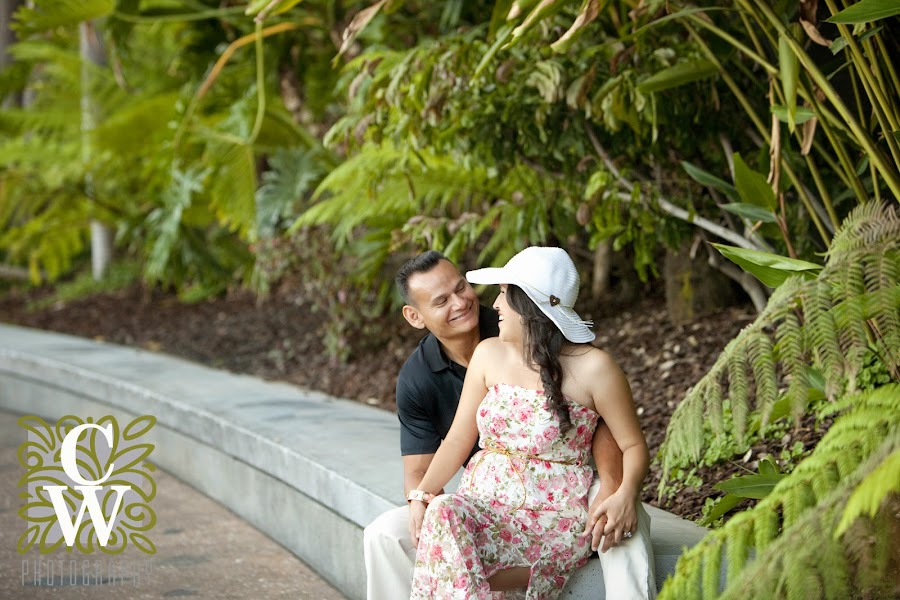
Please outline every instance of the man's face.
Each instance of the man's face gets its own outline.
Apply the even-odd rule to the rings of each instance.
[[[408,279],[410,304],[405,306],[403,312],[404,316],[411,325],[418,328],[426,328],[440,339],[454,337],[461,334],[467,334],[478,327],[479,303],[473,289],[453,264],[445,260],[440,260],[430,271],[415,274]]]

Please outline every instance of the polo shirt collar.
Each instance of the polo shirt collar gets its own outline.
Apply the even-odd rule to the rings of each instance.
[[[426,337],[423,344],[423,352],[425,360],[432,372],[439,372],[451,368],[451,361],[447,358],[442,350],[438,339],[430,332]],[[484,339],[488,337],[492,337],[497,334],[492,331],[496,329],[496,317],[492,318],[494,311],[489,308],[479,304],[479,327],[480,339]],[[491,327],[492,322],[495,325]]]

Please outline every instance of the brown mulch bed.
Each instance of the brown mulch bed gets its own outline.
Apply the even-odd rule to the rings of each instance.
[[[0,321],[60,332],[177,355],[213,367],[285,381],[392,410],[396,373],[423,334],[407,325],[399,314],[383,319],[386,343],[356,351],[347,364],[336,364],[327,358],[320,329],[324,316],[277,297],[260,303],[249,293],[234,293],[226,297],[188,305],[179,302],[173,295],[135,285],[117,292],[101,294],[35,311],[26,310],[26,303],[48,293],[9,291],[0,298]],[[610,316],[595,318],[599,346],[612,353],[628,375],[652,456],[658,450],[671,414],[687,390],[705,374],[729,340],[755,317],[749,307],[730,308],[684,325],[673,325],[667,318],[663,299],[650,298],[620,309],[608,309]],[[705,498],[714,493],[709,483],[699,489],[687,488],[661,506],[686,518],[698,519]],[[774,445],[789,448],[797,439],[812,446],[821,434],[821,428],[810,421]],[[740,461],[700,471],[702,479],[716,483],[743,469]],[[659,469],[653,465],[644,493],[644,499],[655,504]],[[775,453],[771,445],[754,451]]]

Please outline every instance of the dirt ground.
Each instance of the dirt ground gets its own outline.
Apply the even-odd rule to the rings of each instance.
[[[394,391],[398,370],[423,334],[407,325],[399,314],[383,319],[384,343],[363,345],[346,364],[335,364],[326,356],[321,329],[323,315],[311,313],[302,306],[275,298],[260,303],[247,292],[190,305],[182,304],[174,296],[135,285],[117,292],[102,294],[33,311],[26,310],[26,303],[47,292],[8,292],[0,298],[0,321],[67,333],[176,355],[213,367],[285,381],[374,405],[387,410],[395,410]],[[652,456],[659,449],[671,414],[686,391],[704,375],[726,344],[755,317],[751,307],[730,308],[684,325],[673,325],[667,318],[662,298],[648,298],[632,305],[608,310],[609,316],[596,318],[597,345],[610,352],[627,372]],[[706,484],[700,488],[687,488],[660,507],[688,518],[698,519],[705,498],[716,493]],[[728,464],[700,475],[715,484],[742,469],[738,464]],[[644,500],[655,504],[659,470],[654,464],[645,486]],[[809,426],[793,433],[791,443],[799,439],[812,446],[822,433]]]

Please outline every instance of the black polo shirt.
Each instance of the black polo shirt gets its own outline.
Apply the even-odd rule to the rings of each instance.
[[[447,359],[436,337],[430,332],[419,344],[400,370],[396,388],[396,399],[401,427],[401,455],[431,454],[436,452],[441,442],[447,435],[457,410],[467,368]],[[499,335],[497,311],[480,305],[479,320],[479,331],[482,340]]]

